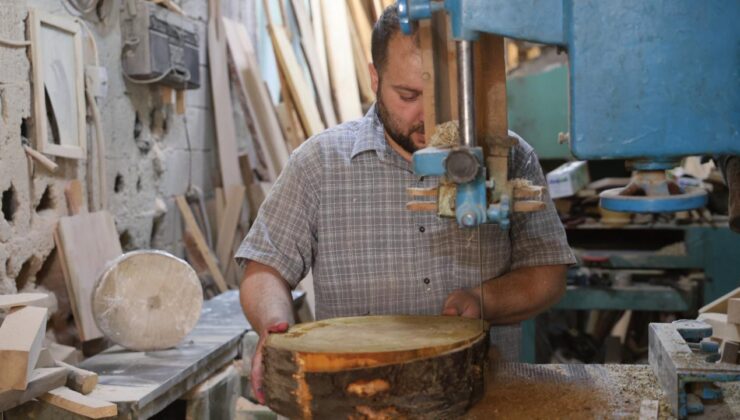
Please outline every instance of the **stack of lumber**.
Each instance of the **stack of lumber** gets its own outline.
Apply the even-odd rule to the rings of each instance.
[[[738,288],[699,309],[700,314],[698,319],[708,323],[712,326],[713,332],[712,339],[721,343],[721,362],[733,364],[740,364],[740,288]]]
[[[51,351],[42,347],[48,315],[48,295],[41,293],[23,293],[19,294],[0,296],[0,309],[8,312],[0,327],[0,406],[0,412],[6,411],[33,399],[37,399],[46,403],[60,407],[68,411],[94,418],[110,417],[117,414],[116,405],[87,397],[97,384],[97,374],[73,366],[62,361],[55,361]]]

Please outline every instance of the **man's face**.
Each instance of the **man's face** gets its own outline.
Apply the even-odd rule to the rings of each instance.
[[[420,50],[416,45],[413,37],[398,33],[393,36],[388,45],[389,51],[384,68],[378,69],[371,65],[372,86],[376,93],[377,99],[376,106],[379,118],[383,124],[387,135],[407,152],[411,153],[426,146],[422,94],[423,83],[422,78],[422,67]]]

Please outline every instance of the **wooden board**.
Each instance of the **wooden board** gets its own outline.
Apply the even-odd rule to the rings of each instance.
[[[729,324],[727,321],[727,315],[719,313],[708,313],[699,314],[698,320],[704,321],[711,325],[713,330],[713,337],[720,338],[726,340],[740,342],[740,325],[734,324]]]
[[[226,40],[221,21],[220,11],[218,6],[219,2],[215,0],[209,0],[210,9],[208,27],[208,46],[209,66],[216,132],[217,136],[219,162],[222,180],[222,186],[226,188],[235,185],[241,185],[241,178],[239,173],[236,134],[229,84],[229,77],[227,65]]]
[[[186,262],[163,251],[142,250],[130,252],[121,256],[112,262],[101,276],[92,293],[92,309],[95,320],[101,331],[113,342],[129,349],[137,351],[152,351],[175,347],[192,329],[198,320],[203,302],[203,295],[201,285],[196,273]]]
[[[82,355],[80,351],[73,347],[60,344],[52,342],[48,343],[48,348],[54,360],[63,362],[68,363],[72,365],[77,365],[82,359]]]
[[[292,418],[341,418],[371,415],[401,417],[449,418],[458,416],[482,396],[488,344],[487,325],[478,320],[458,317],[426,316],[373,316],[331,319],[293,326],[287,333],[270,335],[264,348],[264,387],[267,405],[279,414]]]
[[[361,0],[347,0],[353,23],[357,33],[362,54],[365,58],[365,63],[372,63],[371,49],[371,44],[372,26]]]
[[[42,348],[42,341],[45,334],[48,309],[28,306],[16,310],[8,314],[0,327],[0,377],[0,390],[25,390],[31,377],[31,373],[35,366]]]
[[[331,85],[334,99],[340,121],[345,122],[362,117],[362,110],[359,95],[359,89],[355,69],[351,41],[347,35],[349,29],[347,8],[344,1],[321,0],[321,10],[326,40],[326,48]]]
[[[66,387],[60,387],[38,397],[38,399],[71,412],[87,417],[95,419],[117,416],[117,408],[115,404],[90,397],[79,393]]]
[[[82,213],[87,213],[88,209],[84,199],[84,196],[82,190],[82,185],[80,181],[75,178],[68,183],[65,189],[65,195],[70,215],[74,215]]]
[[[728,323],[735,324],[740,324],[740,298],[733,298],[728,301],[728,313],[727,311],[728,319]]]
[[[369,64],[372,60],[368,60],[363,52],[364,47],[357,32],[357,28],[354,21],[348,16],[348,25],[350,38],[352,46],[352,50],[359,89],[363,103],[369,103],[375,101],[375,94],[372,90],[371,81],[371,77],[369,71]]]
[[[221,292],[228,290],[228,288],[215,258],[194,218],[191,210],[183,196],[176,196],[176,202],[185,223],[185,227],[190,233],[197,247],[204,259],[214,281]]]
[[[424,121],[425,131],[425,137],[428,143],[430,138],[435,134],[437,124],[444,121],[437,121],[436,98],[436,82],[435,59],[433,41],[432,20],[423,20],[419,22],[418,34],[420,45],[422,64],[423,96]]]
[[[245,187],[234,187],[227,190],[225,197],[226,203],[223,216],[219,227],[217,249],[216,253],[224,273],[227,273],[229,266],[233,259],[233,245],[235,238],[240,215],[244,205],[245,191]]]
[[[196,385],[204,381],[216,371],[235,358],[242,335],[250,328],[241,310],[238,291],[228,291],[204,303],[199,321],[183,343],[176,348],[151,352],[130,352],[119,346],[114,346],[80,363],[81,368],[98,373],[99,377],[98,385],[89,396],[95,398],[113,402],[118,406],[118,414],[122,417],[148,418],[160,411]]]
[[[699,313],[712,312],[723,313],[727,313],[728,307],[728,303],[729,299],[734,298],[740,298],[740,286],[732,291],[713,301],[699,309]]]
[[[310,11],[312,20],[311,19],[315,41],[317,61],[319,65],[319,68],[323,75],[323,79],[327,81],[327,86],[331,90],[331,79],[329,75],[329,70],[328,59],[326,51],[326,38],[324,32],[324,27],[322,7],[322,0],[309,0]],[[336,111],[336,103],[334,107]]]
[[[51,390],[64,385],[67,378],[67,369],[59,367],[53,367],[49,368],[39,368],[33,370],[27,386],[25,390],[16,390],[0,391],[0,413],[13,407],[35,398]]]
[[[81,340],[86,342],[103,336],[94,321],[91,309],[91,294],[95,283],[102,272],[107,262],[121,255],[122,251],[115,225],[112,215],[106,211],[98,212],[60,218],[55,236],[57,248],[60,253],[62,265],[73,312]]]
[[[300,32],[302,49],[311,74],[318,99],[323,120],[326,126],[331,127],[337,124],[336,113],[332,102],[328,76],[320,61],[316,38],[303,0],[292,0],[292,4]]]
[[[0,309],[6,309],[23,306],[31,306],[49,308],[52,303],[49,294],[45,293],[20,293],[14,294],[0,295]]]
[[[315,135],[324,130],[324,126],[321,120],[316,103],[313,99],[313,94],[308,83],[303,76],[302,70],[298,62],[284,27],[276,25],[268,25],[268,30],[272,40],[273,46],[277,60],[286,78],[287,83],[289,87],[304,129],[309,137]]]

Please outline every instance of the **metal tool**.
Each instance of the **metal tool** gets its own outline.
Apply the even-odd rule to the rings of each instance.
[[[402,29],[409,34],[415,21],[430,18],[435,11],[444,10],[450,17],[453,36],[459,43],[461,108],[465,103],[469,63],[466,52],[481,32],[560,46],[568,51],[570,64],[570,149],[581,160],[614,158],[630,160],[635,170],[634,184],[625,190],[605,191],[600,205],[609,210],[635,212],[670,212],[703,207],[707,200],[706,192],[700,189],[675,189],[668,180],[646,184],[645,179],[675,167],[684,155],[740,155],[740,134],[736,116],[740,114],[740,89],[728,88],[738,84],[737,69],[740,65],[740,58],[723,50],[728,40],[740,39],[740,26],[735,23],[740,11],[740,2],[710,1],[698,5],[690,0],[621,0],[608,2],[561,0],[444,0],[398,0]],[[498,201],[496,191],[507,191],[504,185],[485,185],[484,160],[472,144],[464,143],[459,150],[423,150],[413,155],[416,173],[431,175],[464,175],[458,183],[455,214],[459,223],[464,226],[495,222],[506,228],[511,210],[504,196]],[[461,134],[464,138],[475,117],[461,109]],[[479,169],[471,179],[472,172],[458,168],[462,164]],[[485,186],[494,191],[490,202],[484,199]],[[456,164],[447,166],[448,158]]]
[[[740,381],[740,366],[723,363],[717,363],[719,347],[704,340],[712,335],[712,327],[702,321],[690,320],[679,320],[672,323],[650,323],[649,328],[649,363],[666,397],[673,414],[682,419],[689,415],[704,412],[703,401],[717,400],[723,397],[721,391],[714,383]]]

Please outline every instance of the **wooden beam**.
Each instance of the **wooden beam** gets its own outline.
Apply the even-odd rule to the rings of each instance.
[[[740,298],[733,298],[728,301],[728,323],[735,324],[740,324]]]
[[[729,299],[734,298],[740,298],[740,286],[719,298],[713,301],[699,309],[699,313],[712,312],[723,313],[727,313],[728,307],[728,303]]]
[[[347,34],[349,29],[346,3],[342,1],[321,0],[324,31],[326,38],[326,48],[328,60],[328,65],[333,95],[341,123],[362,117],[362,111],[359,94],[358,82],[356,76],[351,41]]]
[[[216,249],[216,254],[220,262],[223,273],[226,273],[229,263],[232,258],[232,248],[239,219],[244,204],[245,192],[245,187],[233,187],[226,191],[226,205],[219,229],[218,238],[219,238]]]
[[[38,399],[47,403],[71,412],[77,414],[90,418],[96,419],[117,416],[117,406],[112,403],[83,395],[66,387],[60,387],[38,397]]]
[[[49,308],[52,302],[48,293],[19,293],[17,294],[0,295],[0,309],[10,309],[16,307],[27,306],[31,306]]]
[[[435,58],[433,41],[432,24],[432,20],[422,20],[419,24],[418,33],[420,44],[422,62],[423,98],[424,115],[425,137],[428,143],[430,139],[436,131],[436,125],[442,122],[437,120],[436,99],[436,83]]]
[[[8,314],[0,327],[0,378],[0,390],[22,390],[26,389],[42,348],[42,341],[45,334],[48,309],[28,306],[16,310]]]
[[[176,196],[176,202],[185,223],[186,229],[188,229],[193,236],[196,246],[203,256],[213,279],[220,292],[225,292],[228,288],[220,270],[218,264],[202,233],[195,220],[191,210],[183,196]]]

